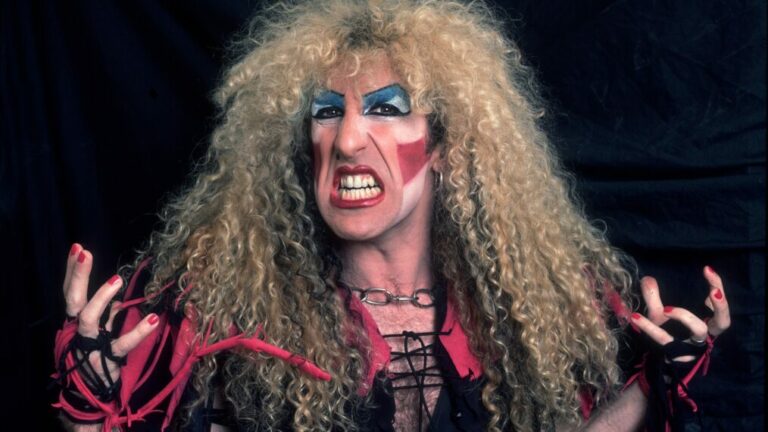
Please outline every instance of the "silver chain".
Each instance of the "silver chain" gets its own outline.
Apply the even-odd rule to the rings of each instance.
[[[382,288],[363,288],[351,287],[350,289],[359,293],[360,300],[364,303],[380,306],[387,305],[394,302],[403,303],[410,303],[415,306],[421,308],[428,308],[433,306],[435,302],[435,298],[430,288],[422,288],[416,289],[410,296],[398,295],[394,294],[386,289]],[[428,298],[428,302],[422,302],[421,298]]]

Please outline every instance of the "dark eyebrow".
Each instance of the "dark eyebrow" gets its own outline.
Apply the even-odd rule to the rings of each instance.
[[[320,106],[334,106],[338,108],[343,110],[345,106],[345,101],[343,95],[337,92],[331,90],[325,89],[315,96],[311,102],[312,114],[314,117],[318,111],[314,110]]]
[[[328,89],[325,89],[321,91],[316,97],[322,94],[323,93],[331,93],[339,97],[344,98],[344,94]]]
[[[405,90],[401,85],[397,83],[393,83],[393,84],[388,85],[378,89],[374,90],[363,95],[363,99],[371,95],[390,88],[397,87],[405,93],[408,94]]]
[[[317,94],[313,96],[312,103],[319,101],[320,103],[339,103],[343,104],[344,99],[344,95],[329,89],[323,89]],[[327,99],[335,99],[332,102]],[[338,102],[335,101],[338,99]]]

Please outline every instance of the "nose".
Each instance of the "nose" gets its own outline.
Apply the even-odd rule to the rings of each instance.
[[[338,158],[348,159],[352,159],[367,147],[369,138],[365,125],[365,120],[362,115],[348,110],[343,117],[334,144]]]

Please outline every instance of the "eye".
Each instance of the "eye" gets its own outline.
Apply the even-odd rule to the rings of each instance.
[[[391,104],[385,103],[375,105],[368,110],[368,114],[371,114],[385,116],[402,116],[407,114],[403,113],[400,109],[395,106]]]
[[[310,111],[312,118],[320,120],[338,118],[344,116],[344,97],[342,94],[329,90],[324,90],[317,95],[312,102]]]
[[[363,100],[363,114],[386,117],[405,116],[411,113],[409,97],[406,91],[399,84],[393,84],[364,95]]]
[[[334,106],[328,106],[317,109],[313,112],[312,117],[316,119],[327,119],[341,117],[343,116],[343,111],[341,108]]]

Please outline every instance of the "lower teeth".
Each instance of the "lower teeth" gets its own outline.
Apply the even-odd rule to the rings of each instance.
[[[340,195],[343,200],[359,200],[366,199],[377,196],[380,192],[380,190],[376,190],[371,187],[369,192],[366,192],[366,189],[340,189]]]

